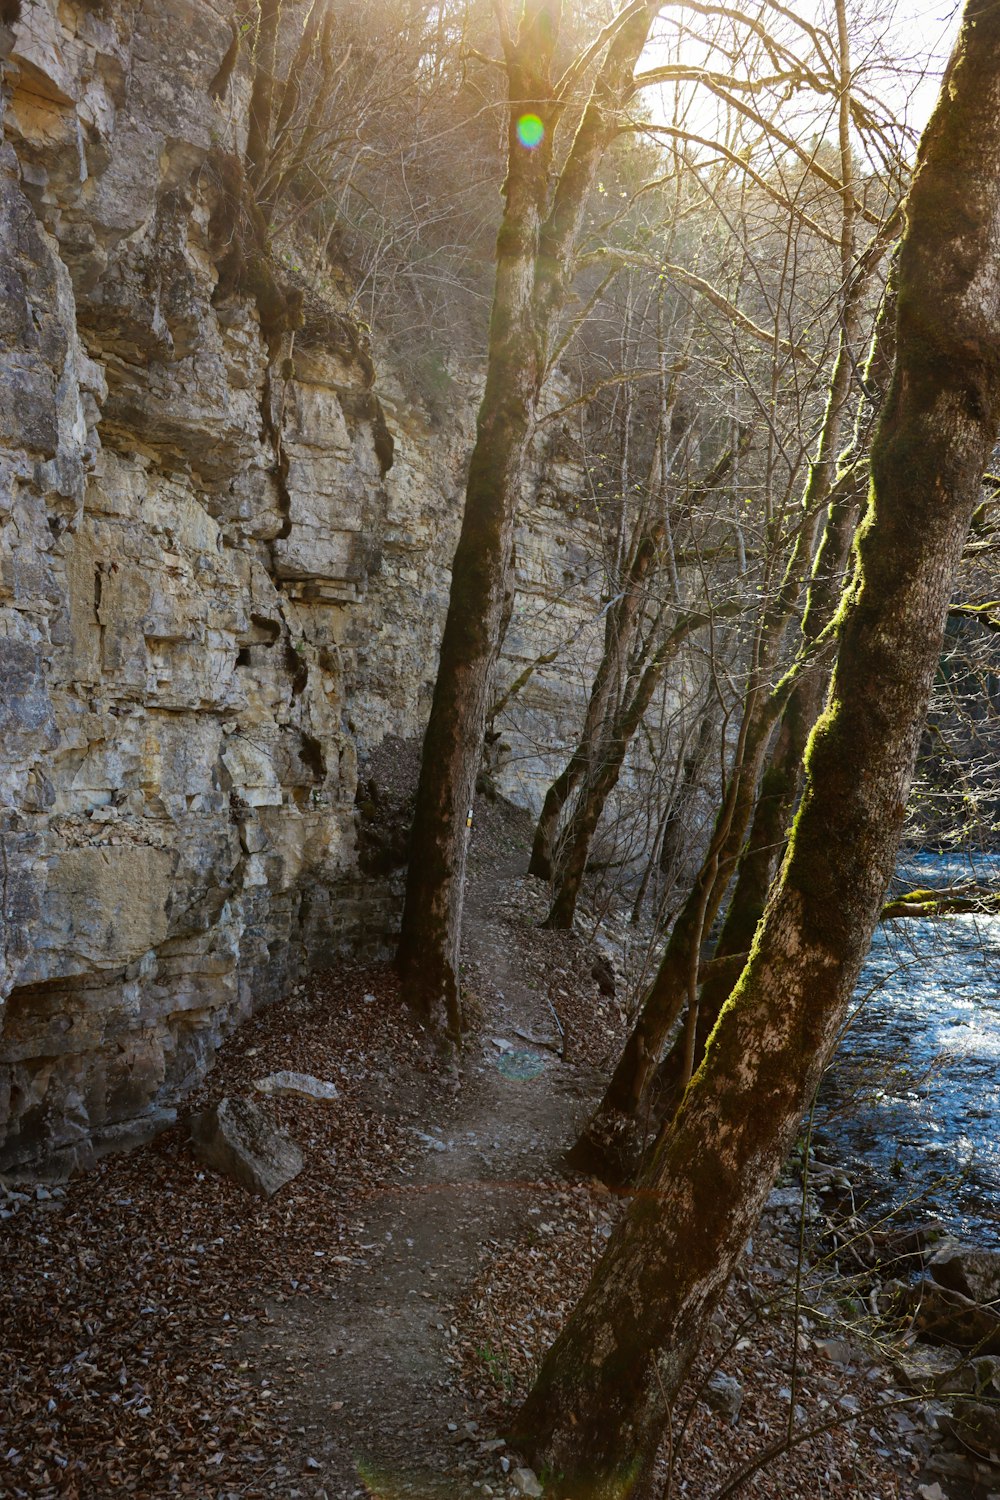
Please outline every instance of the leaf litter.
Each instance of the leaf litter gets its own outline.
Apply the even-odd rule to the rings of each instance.
[[[526,823],[508,809],[484,806],[474,835],[465,978],[482,1023],[466,1056],[461,1089],[446,1087],[387,965],[343,966],[314,976],[240,1029],[184,1110],[193,1112],[274,1072],[305,1073],[336,1085],[336,1101],[274,1095],[267,1107],[307,1155],[305,1171],[269,1201],[199,1168],[180,1123],[134,1153],[106,1159],[88,1176],[58,1185],[0,1189],[0,1327],[0,1496],[95,1500],[189,1496],[210,1500],[474,1497],[524,1494],[520,1461],[506,1449],[501,1432],[613,1233],[623,1200],[563,1172],[559,1157],[600,1092],[601,1072],[624,1038],[625,1013],[607,990],[608,959],[577,934],[539,931],[548,898],[543,885],[522,875]],[[818,1432],[750,1475],[741,1495],[915,1500],[923,1449],[900,1427],[890,1373],[870,1360],[832,1364],[823,1315],[802,1321],[796,1350],[787,1303],[795,1266],[798,1226],[789,1215],[765,1218],[710,1327],[704,1349],[678,1402],[657,1478],[662,1497],[709,1497],[791,1428]],[[502,1077],[495,1063],[508,1049],[548,1060],[531,1078]]]

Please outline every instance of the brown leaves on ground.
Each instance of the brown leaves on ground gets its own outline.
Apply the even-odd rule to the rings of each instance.
[[[320,1295],[365,1254],[364,1206],[413,1151],[413,1137],[382,1114],[383,1080],[428,1067],[420,1039],[401,1013],[395,978],[386,967],[320,975],[285,1002],[245,1025],[206,1084],[184,1104],[185,1114],[226,1093],[253,1094],[253,1079],[282,1067],[334,1080],[341,1097],[334,1103],[278,1098],[267,1106],[307,1153],[306,1170],[272,1200],[262,1200],[198,1167],[180,1124],[135,1154],[106,1159],[94,1173],[19,1204],[17,1197],[0,1200],[18,1211],[3,1224],[0,1257],[0,1495],[104,1500],[117,1495],[222,1497],[294,1494],[298,1462],[277,1394],[249,1367],[241,1345],[249,1325],[267,1324],[270,1307],[286,1298]]]

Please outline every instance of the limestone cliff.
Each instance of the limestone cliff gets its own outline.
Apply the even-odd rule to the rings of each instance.
[[[359,759],[390,736],[418,736],[427,709],[459,512],[474,393],[445,433],[433,431],[385,370],[380,376],[330,286],[293,341],[266,342],[252,300],[224,290],[218,274],[219,143],[240,146],[248,88],[238,69],[220,94],[219,71],[232,39],[228,0],[26,0],[2,8],[3,137],[0,149],[0,871],[4,907],[0,965],[0,1167],[72,1168],[169,1120],[229,1029],[310,966],[353,943],[377,944],[393,926],[395,890],[358,872],[355,805]],[[555,643],[599,633],[587,548],[567,522],[556,490],[575,485],[573,462],[547,444],[545,482],[531,476],[519,548],[524,593],[510,634],[507,678]],[[504,786],[532,800],[552,763],[544,760],[578,711],[583,682],[554,667],[524,690],[528,717]]]

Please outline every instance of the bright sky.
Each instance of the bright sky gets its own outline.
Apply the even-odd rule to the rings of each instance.
[[[941,76],[957,32],[961,13],[960,5],[949,0],[938,0],[937,4],[922,0],[899,0],[887,38],[888,49],[904,62],[905,68],[899,89],[900,104],[907,106],[907,121],[919,129],[925,124],[936,102]]]
[[[956,0],[847,0],[852,39],[852,61],[858,88],[876,97],[899,122],[919,135],[935,104],[941,76],[959,25],[960,5]],[[675,3],[667,6],[639,69],[654,68],[674,60],[728,72],[727,60],[718,52],[707,54],[704,42],[690,35],[678,42],[686,25],[701,38],[712,21]],[[762,4],[761,15],[769,30],[774,28],[788,40],[797,54],[804,55],[804,33],[775,11],[794,12],[836,36],[836,24],[832,0],[777,0],[776,6]],[[713,134],[719,110],[705,90],[692,91],[693,111],[685,123],[704,135]],[[826,133],[833,124],[833,104],[830,100],[828,121],[824,121],[808,95],[796,95],[792,104],[806,106],[801,121],[801,131]],[[651,98],[655,118],[670,119],[672,105],[664,94],[658,107]]]

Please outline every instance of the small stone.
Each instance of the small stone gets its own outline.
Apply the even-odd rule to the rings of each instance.
[[[835,1365],[846,1367],[851,1363],[853,1351],[849,1342],[845,1339],[829,1338],[813,1340],[813,1347],[819,1355]]]
[[[771,1212],[796,1209],[801,1205],[802,1197],[801,1189],[793,1187],[789,1188],[778,1188],[771,1191],[765,1205],[764,1212]]]
[[[512,1479],[516,1492],[522,1496],[533,1497],[540,1497],[544,1494],[542,1487],[533,1470],[529,1468],[519,1468],[512,1474]]]

